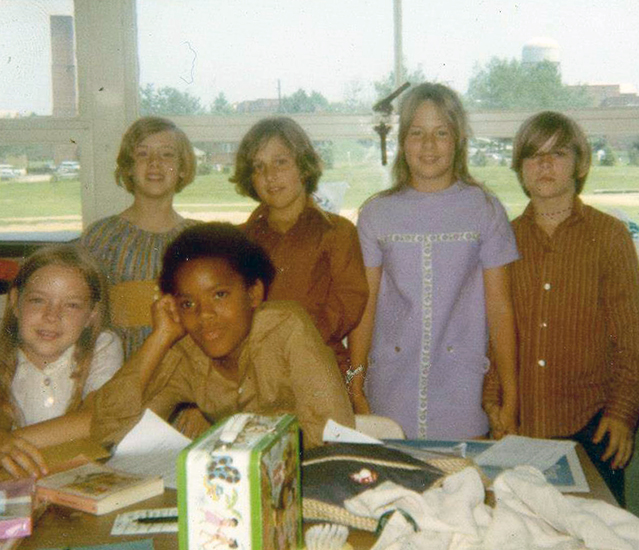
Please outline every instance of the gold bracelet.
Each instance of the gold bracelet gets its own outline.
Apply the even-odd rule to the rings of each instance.
[[[350,386],[354,377],[361,372],[363,372],[365,367],[364,365],[360,364],[356,368],[348,367],[350,368],[346,371],[345,380],[347,386]]]

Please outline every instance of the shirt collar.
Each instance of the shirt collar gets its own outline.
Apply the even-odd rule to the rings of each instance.
[[[31,367],[43,373],[51,373],[72,363],[75,350],[75,345],[72,345],[61,354],[59,358],[45,366],[44,370],[39,368],[31,362],[23,351],[18,348],[17,359],[17,367]]]
[[[304,210],[301,213],[295,225],[299,225],[300,221],[309,220],[319,220],[325,223],[329,226],[333,226],[334,224],[328,213],[321,209],[315,202],[312,196],[308,196]],[[247,225],[258,224],[268,228],[267,218],[268,212],[268,207],[262,202],[252,213],[246,223]]]

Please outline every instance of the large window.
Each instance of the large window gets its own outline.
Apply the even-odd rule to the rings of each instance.
[[[512,217],[519,213],[527,201],[509,168],[510,139],[523,119],[541,108],[568,110],[587,129],[596,152],[584,199],[639,220],[639,194],[634,191],[639,161],[639,68],[633,57],[639,49],[639,13],[632,0],[620,0],[603,6],[571,0],[559,4],[544,0],[532,3],[451,1],[446,6],[414,0],[369,0],[355,3],[341,0],[274,1],[176,0],[0,0],[1,51],[4,62],[0,90],[0,234],[21,238],[67,230],[76,235],[89,222],[124,209],[131,197],[115,186],[112,175],[121,133],[140,114],[156,113],[171,117],[187,132],[198,150],[198,179],[175,199],[178,209],[188,217],[242,221],[256,204],[236,194],[228,180],[238,142],[246,130],[260,118],[280,113],[295,117],[311,136],[326,162],[323,181],[334,195],[342,196],[342,213],[354,219],[363,200],[389,184],[389,168],[381,166],[379,140],[373,128],[377,121],[370,106],[394,89],[394,7],[401,6],[404,76],[411,81],[436,80],[452,85],[465,99],[476,138],[472,145],[472,172],[500,195]],[[389,137],[390,165],[395,147],[393,130]],[[615,29],[615,40],[600,29]]]

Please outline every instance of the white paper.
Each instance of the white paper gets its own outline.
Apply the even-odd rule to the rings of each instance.
[[[143,509],[117,515],[111,531],[111,535],[133,535],[161,533],[169,533],[178,532],[178,522],[155,523],[151,524],[137,523],[137,519],[149,517],[176,517],[178,514],[178,508],[160,508],[156,509]]]
[[[148,476],[159,475],[164,478],[165,487],[177,489],[176,474],[176,463],[179,452],[192,441],[179,432],[149,409],[147,409],[141,419],[116,447],[113,457],[107,464],[112,467],[123,471]]]
[[[362,443],[367,444],[383,444],[383,442],[377,439],[362,433],[354,429],[349,428],[329,419],[326,424],[323,433],[323,438],[324,442]]]
[[[575,447],[575,441],[539,439],[512,435],[508,435],[493,445],[474,459],[479,466],[494,466],[504,468],[509,468],[521,465],[528,465],[536,467],[543,472],[553,466],[564,456]]]

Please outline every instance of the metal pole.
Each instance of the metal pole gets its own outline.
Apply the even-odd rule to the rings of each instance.
[[[394,64],[395,88],[399,88],[404,80],[402,57],[403,57],[402,34],[402,0],[393,0],[394,8]]]

